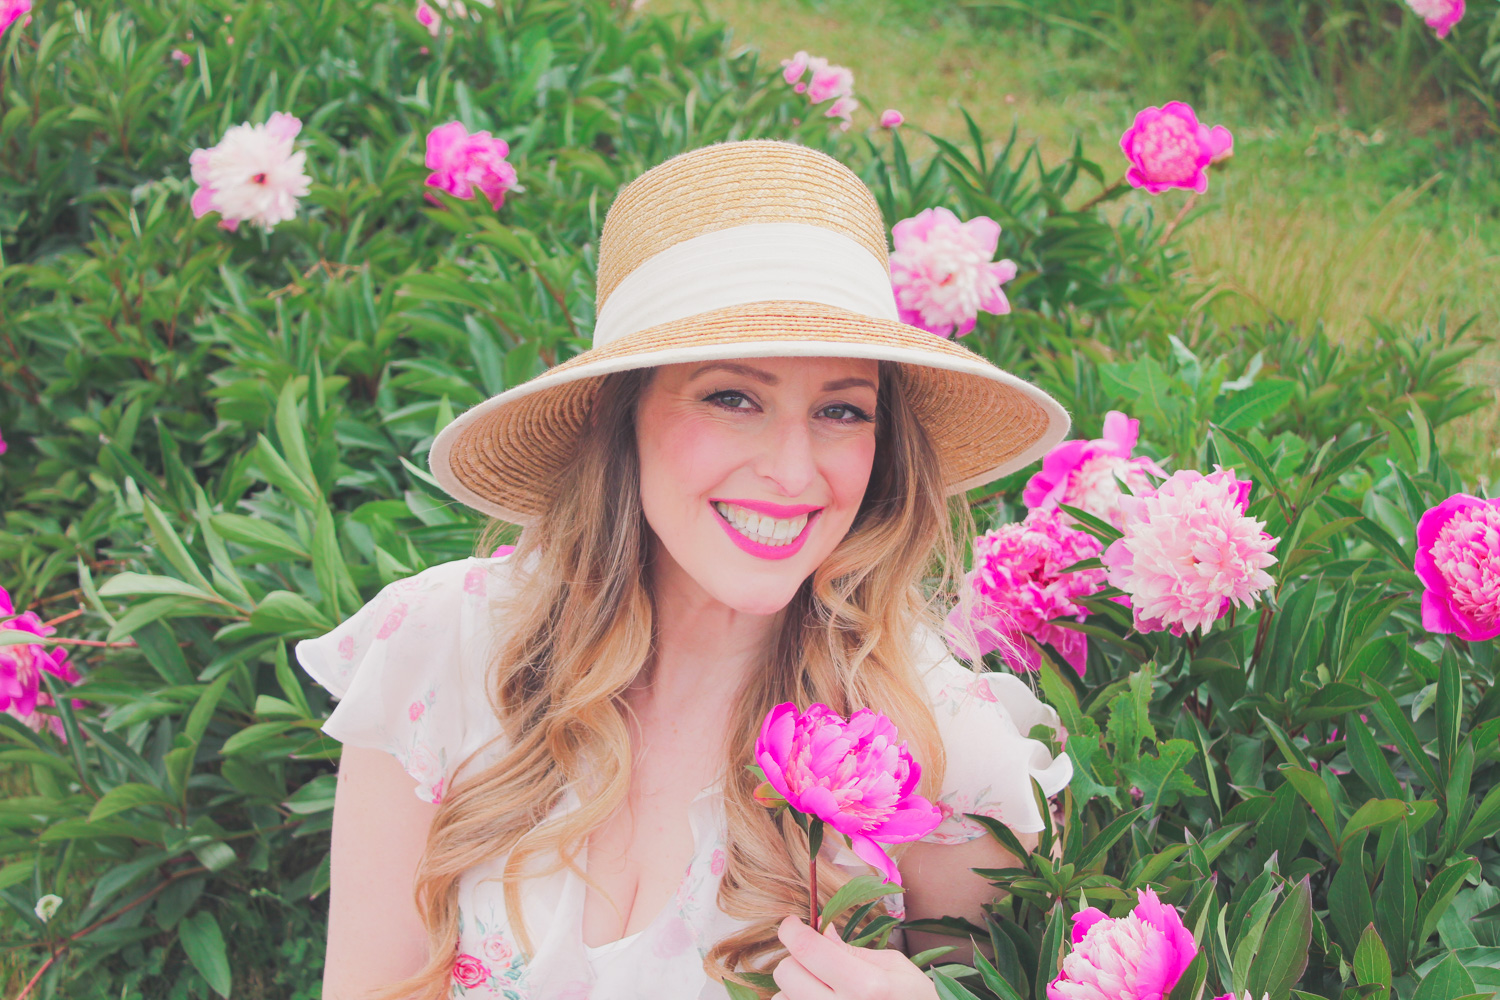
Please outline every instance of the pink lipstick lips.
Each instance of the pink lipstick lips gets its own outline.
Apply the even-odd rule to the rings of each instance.
[[[821,514],[822,507],[815,505],[779,505],[765,501],[735,500],[724,498],[711,498],[709,504],[715,518],[734,543],[743,550],[760,558],[776,560],[788,558],[796,554],[805,543],[811,528]],[[723,502],[775,518],[788,518],[808,514],[808,519],[801,532],[786,544],[781,546],[772,546],[757,542],[744,535],[725,519],[713,505],[718,502]]]

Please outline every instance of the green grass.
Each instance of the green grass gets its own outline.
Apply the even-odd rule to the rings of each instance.
[[[1336,117],[1286,116],[1246,94],[1195,102],[1205,120],[1229,125],[1236,135],[1236,156],[1211,175],[1210,188],[1177,236],[1192,259],[1190,278],[1201,287],[1199,306],[1221,322],[1253,322],[1273,314],[1298,324],[1324,323],[1338,338],[1355,339],[1373,335],[1371,317],[1396,326],[1475,318],[1471,334],[1488,344],[1466,370],[1473,382],[1493,387],[1497,404],[1443,429],[1459,466],[1477,470],[1481,488],[1500,478],[1500,268],[1500,175],[1493,169],[1500,143],[1477,137],[1473,108],[1462,99],[1427,103],[1404,116],[1407,125],[1355,130]],[[1069,151],[1076,136],[1111,179],[1125,168],[1117,140],[1137,108],[1166,97],[1135,94],[1127,69],[1111,65],[1107,54],[1069,52],[1062,37],[976,29],[950,8],[890,0],[651,0],[655,10],[691,12],[727,21],[736,42],[759,49],[770,66],[800,48],[852,68],[860,107],[854,127],[871,129],[882,108],[898,107],[911,125],[951,138],[964,135],[963,107],[992,135],[1003,135],[1013,123],[1023,141],[1036,140],[1049,159]],[[904,134],[915,156],[924,156],[932,147],[918,131]],[[1109,206],[1115,213],[1151,198],[1134,192]],[[1176,212],[1185,196],[1177,191],[1161,197],[1163,211]]]

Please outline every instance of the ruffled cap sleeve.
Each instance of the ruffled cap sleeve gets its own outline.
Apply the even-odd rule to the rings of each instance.
[[[436,565],[413,576],[393,582],[331,632],[296,644],[295,655],[303,670],[339,700],[321,730],[342,743],[386,751],[417,781],[415,794],[424,801],[438,803],[456,765],[495,736],[500,727],[490,705],[485,680],[493,637],[489,609],[491,600],[506,577],[506,559],[471,558]]]

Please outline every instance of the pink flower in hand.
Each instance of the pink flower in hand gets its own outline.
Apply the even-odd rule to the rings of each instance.
[[[984,215],[962,222],[947,208],[935,206],[894,224],[892,231],[894,249],[888,260],[900,320],[945,337],[968,334],[974,327],[979,310],[1003,315],[1011,310],[1001,286],[1016,275],[1016,265],[1011,260],[992,261],[1001,231],[999,224]]]
[[[514,167],[505,159],[509,152],[508,143],[502,139],[493,138],[487,130],[469,134],[461,122],[454,121],[434,128],[428,133],[425,163],[432,171],[425,183],[462,199],[473,199],[475,187],[488,198],[493,208],[498,209],[503,204],[505,192],[517,185],[517,174]]]
[[[1463,18],[1465,11],[1465,0],[1406,0],[1408,6],[1419,16],[1423,18],[1426,26],[1434,30],[1436,37],[1444,39],[1454,25]]]
[[[20,23],[23,28],[30,24],[32,17],[30,13],[33,5],[32,0],[0,0],[0,36],[4,33],[10,26],[24,15],[26,19]]]
[[[299,198],[308,194],[310,179],[304,170],[306,152],[293,150],[293,141],[302,127],[301,120],[287,113],[273,112],[266,123],[251,126],[248,122],[229,128],[217,146],[194,150],[190,156],[192,180],[199,185],[190,202],[196,218],[215,210],[221,215],[221,227],[233,231],[241,221],[249,221],[270,232],[276,224],[295,218]]]
[[[1217,133],[1199,122],[1192,108],[1181,101],[1172,101],[1159,108],[1152,106],[1138,112],[1131,127],[1121,136],[1120,145],[1131,164],[1125,179],[1133,186],[1157,194],[1174,187],[1203,192],[1207,187],[1207,168],[1218,153],[1220,160],[1232,150],[1232,137],[1226,127]]]
[[[1031,511],[1024,521],[996,528],[973,540],[973,568],[965,579],[975,595],[970,621],[978,648],[970,650],[962,629],[962,604],[955,606],[949,616],[949,641],[968,659],[998,649],[1012,671],[1034,671],[1040,669],[1041,659],[1035,643],[1049,643],[1082,676],[1087,660],[1087,635],[1050,623],[1068,617],[1082,621],[1089,611],[1075,601],[1104,589],[1105,573],[1099,569],[1063,572],[1074,563],[1100,555],[1102,544],[1091,535],[1068,526],[1068,519],[1057,510],[1039,509]]]
[[[1417,541],[1414,570],[1425,586],[1421,603],[1423,626],[1432,633],[1450,633],[1473,643],[1500,637],[1500,498],[1486,500],[1469,494],[1457,493],[1422,514],[1416,529]]]
[[[915,792],[922,770],[897,737],[897,730],[885,715],[866,708],[857,709],[847,721],[827,706],[816,702],[803,714],[790,702],[777,705],[766,717],[756,742],[755,758],[771,788],[795,810],[828,825],[849,838],[854,853],[877,870],[888,881],[900,885],[899,870],[880,845],[916,841],[938,827],[942,818],[934,804]]]
[[[900,111],[895,109],[886,109],[882,113],[879,119],[879,125],[884,128],[894,128],[899,126],[904,123],[904,117]]]
[[[466,954],[460,954],[454,961],[452,977],[458,984],[466,988],[472,989],[484,984],[491,976],[490,970],[481,960],[474,956]]]
[[[1138,889],[1138,904],[1131,913],[1121,918],[1110,918],[1091,906],[1074,916],[1073,950],[1064,958],[1057,977],[1046,987],[1049,1000],[1164,1000],[1197,954],[1199,948],[1174,907],[1162,904],[1151,888]]]
[[[1278,540],[1263,531],[1264,522],[1246,516],[1251,482],[1238,480],[1233,471],[1219,468],[1207,476],[1191,470],[1177,471],[1156,490],[1141,497],[1120,497],[1123,537],[1113,542],[1101,556],[1110,583],[1130,595],[1136,629],[1142,633],[1170,629],[1175,636],[1199,628],[1204,634],[1232,605],[1249,605],[1275,582],[1264,570],[1278,561],[1272,552]]]
[[[1121,480],[1138,496],[1155,488],[1151,477],[1166,478],[1167,473],[1148,457],[1131,457],[1139,436],[1139,421],[1113,409],[1105,415],[1102,439],[1070,440],[1058,445],[1043,458],[1042,469],[1031,477],[1023,490],[1022,499],[1027,507],[1049,509],[1061,504],[1079,508],[1119,527],[1121,522],[1119,502],[1122,495]],[[1072,518],[1064,515],[1064,522],[1072,524]]]

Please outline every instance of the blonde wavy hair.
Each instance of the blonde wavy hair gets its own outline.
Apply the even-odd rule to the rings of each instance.
[[[633,755],[621,694],[651,666],[655,611],[647,580],[650,532],[640,501],[634,414],[653,368],[604,375],[576,455],[543,518],[522,533],[511,562],[519,576],[493,610],[505,627],[488,678],[490,699],[505,734],[498,759],[452,783],[434,819],[415,881],[417,905],[429,934],[430,960],[417,975],[381,994],[391,999],[446,997],[458,938],[457,886],[464,872],[505,855],[502,892],[523,952],[533,951],[519,895],[523,876],[570,868],[596,888],[575,860],[588,838],[627,798]],[[941,790],[946,758],[914,656],[921,628],[941,629],[943,612],[963,565],[956,539],[973,535],[973,519],[961,495],[948,501],[940,456],[909,405],[903,370],[896,362],[880,361],[874,466],[865,498],[848,533],[781,613],[761,674],[737,694],[722,772],[729,845],[717,905],[748,926],[711,946],[703,963],[710,976],[749,985],[737,972],[768,972],[785,953],[775,932],[787,913],[807,913],[807,836],[784,815],[776,820],[751,797],[755,780],[746,769],[763,717],[778,702],[823,703],[846,715],[864,705],[888,714],[923,767],[920,790],[931,799]],[[820,906],[849,878],[835,866],[825,866],[819,879]],[[570,787],[578,793],[581,808],[548,821],[548,814]]]

